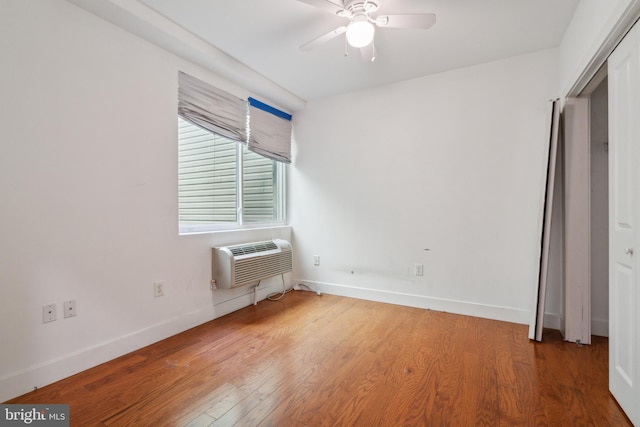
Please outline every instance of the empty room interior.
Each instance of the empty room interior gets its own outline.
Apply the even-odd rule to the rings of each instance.
[[[0,401],[5,405],[69,404],[71,425],[571,425],[640,425],[640,294],[633,247],[640,238],[640,123],[640,0],[209,0],[1,0],[0,5],[1,98],[0,133]]]

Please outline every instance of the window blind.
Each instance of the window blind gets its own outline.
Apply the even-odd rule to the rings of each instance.
[[[253,98],[249,98],[249,123],[250,135],[248,143],[249,150],[259,154],[270,159],[285,163],[291,163],[291,115],[261,102]]]
[[[184,73],[179,72],[178,121],[179,146],[178,159],[178,197],[179,223],[182,231],[206,230],[211,225],[262,223],[272,223],[281,219],[282,211],[281,165],[275,161],[290,162],[291,116],[274,109],[258,102],[252,121],[255,127],[253,142],[254,149],[249,151],[248,142],[249,109],[246,101],[238,98]]]
[[[179,148],[178,153],[178,189],[179,223],[183,226],[234,223],[239,223],[238,182],[238,165],[242,163],[242,223],[264,223],[276,221],[280,218],[280,200],[278,170],[276,162],[248,150],[246,146],[212,133],[178,117]]]
[[[245,101],[212,86],[183,72],[179,72],[178,115],[189,122],[214,133],[239,142],[245,143],[247,139],[246,127],[247,123],[247,109]]]
[[[210,132],[179,118],[178,183],[179,223],[185,225],[227,223],[237,223],[237,149],[238,143]]]
[[[243,147],[243,222],[248,223],[273,222],[278,219],[278,193],[277,166],[274,161],[252,152]]]

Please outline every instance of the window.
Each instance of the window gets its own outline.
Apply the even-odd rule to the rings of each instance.
[[[280,223],[284,220],[283,193],[284,169],[281,163],[261,156],[248,150],[246,145],[216,134],[178,118],[179,142],[178,170],[179,224],[181,233],[195,232],[255,225]]]
[[[284,168],[281,163],[291,163],[291,115],[253,98],[241,99],[183,72],[178,72],[178,106],[179,150],[178,174],[179,200],[179,233],[197,232],[225,228],[247,227],[262,224],[274,224],[283,222]]]

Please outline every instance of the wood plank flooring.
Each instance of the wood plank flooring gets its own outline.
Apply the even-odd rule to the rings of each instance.
[[[71,426],[406,426],[631,426],[608,391],[608,344],[606,338],[594,337],[591,347],[565,343],[557,331],[546,330],[543,344],[528,341],[527,326],[328,295],[293,291],[279,301],[264,301],[15,399],[7,403],[70,403]]]

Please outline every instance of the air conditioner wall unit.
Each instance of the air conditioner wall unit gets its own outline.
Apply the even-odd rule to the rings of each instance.
[[[228,289],[250,284],[256,284],[261,280],[292,271],[292,251],[290,243],[285,240],[275,239],[273,240],[212,248],[212,277],[217,288]]]

